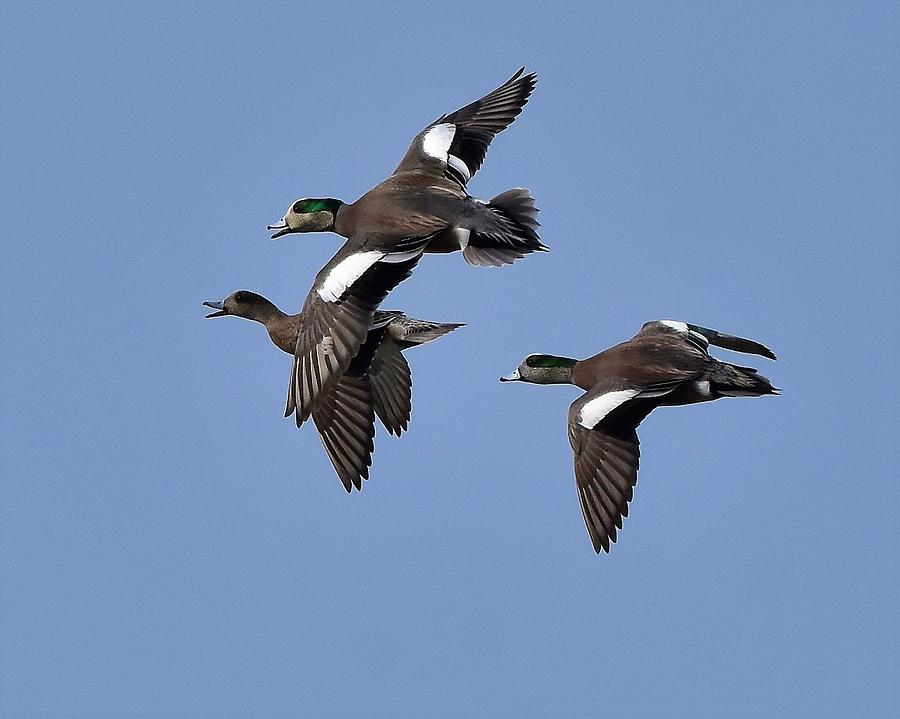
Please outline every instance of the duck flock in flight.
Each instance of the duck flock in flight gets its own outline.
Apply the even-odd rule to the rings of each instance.
[[[298,427],[311,415],[328,456],[346,490],[360,489],[372,463],[376,415],[389,433],[399,436],[408,426],[411,410],[411,372],[403,351],[443,336],[462,325],[415,319],[404,312],[378,309],[389,293],[412,274],[423,254],[461,251],[469,265],[502,266],[535,252],[547,251],[538,234],[538,210],[528,189],[512,188],[485,202],[469,194],[467,185],[483,163],[491,141],[518,117],[537,84],[537,76],[522,69],[488,95],[436,120],[417,134],[393,174],[350,204],[334,198],[301,198],[293,202],[279,222],[269,226],[273,239],[294,233],[335,232],[346,242],[316,276],[299,314],[286,314],[260,294],[241,289],[221,301],[203,303],[214,311],[206,317],[236,316],[262,323],[276,347],[294,356],[284,417],[293,416]],[[530,354],[504,381],[575,385],[585,392],[568,409],[568,436],[573,451],[576,486],[584,521],[595,552],[609,552],[632,500],[639,462],[638,424],[655,408],[716,400],[720,398],[776,394],[780,391],[754,369],[721,361],[709,355],[709,345],[775,359],[773,352],[760,343],[680,321],[658,320],[645,323],[634,337],[583,361],[547,354]]]

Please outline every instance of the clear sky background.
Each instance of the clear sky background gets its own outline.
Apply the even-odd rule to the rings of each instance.
[[[0,8],[2,191],[2,482],[0,496],[0,717],[888,716],[898,711],[898,241],[900,237],[900,9],[896,3],[736,3],[146,4],[4,4]],[[423,125],[493,89],[522,64],[540,72],[541,82],[520,120],[497,138],[470,191],[486,199],[513,185],[533,189],[550,252],[499,270],[470,269],[459,255],[428,257],[384,306],[469,326],[408,354],[415,380],[411,430],[399,441],[379,432],[372,476],[361,494],[345,495],[313,430],[281,419],[290,360],[270,345],[262,327],[235,319],[205,321],[201,301],[252,288],[294,312],[340,238],[312,234],[271,242],[265,229],[297,196],[357,197],[390,172]],[[539,351],[585,357],[626,338],[654,317],[681,319],[760,340],[778,352],[780,361],[717,353],[759,368],[784,390],[784,396],[660,410],[641,426],[643,465],[631,513],[611,556],[594,556],[578,507],[564,422],[574,388],[498,384],[526,353]]]

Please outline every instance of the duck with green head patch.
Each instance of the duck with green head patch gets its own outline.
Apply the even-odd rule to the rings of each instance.
[[[326,388],[312,412],[312,417],[329,458],[346,490],[360,489],[372,463],[371,455],[374,449],[375,415],[379,418],[390,434],[400,436],[408,427],[411,411],[411,372],[402,351],[429,342],[463,325],[458,323],[440,323],[409,317],[402,312],[376,310],[364,341],[344,373]],[[302,312],[294,315],[285,314],[268,299],[251,291],[239,290],[221,301],[202,303],[213,310],[206,318],[234,316],[258,322],[265,327],[273,343],[283,351],[292,355],[306,320]]]
[[[273,239],[292,233],[332,231],[350,240],[379,237],[379,244],[389,245],[392,239],[403,241],[414,235],[430,237],[423,251],[429,253],[443,253],[461,250],[466,260],[475,265],[496,266],[506,264],[534,251],[546,251],[537,234],[537,209],[529,192],[518,188],[507,191],[486,202],[467,194],[467,184],[483,162],[491,141],[519,115],[538,81],[535,73],[525,75],[523,67],[505,83],[484,97],[454,112],[443,115],[420,132],[413,140],[404,158],[391,176],[350,205],[333,198],[301,198],[292,203],[279,223],[269,226]]]
[[[319,273],[304,305],[304,312],[316,316],[315,331],[300,334],[295,352],[295,365],[288,402],[299,425],[308,415],[326,385],[346,369],[365,337],[373,309],[409,272],[389,269],[400,264],[411,271],[422,254],[461,251],[470,265],[501,266],[533,252],[546,250],[537,233],[538,211],[527,189],[509,189],[486,202],[469,195],[466,185],[482,164],[492,139],[518,117],[537,83],[537,76],[522,69],[488,95],[454,112],[442,116],[418,133],[393,175],[350,204],[334,198],[301,198],[292,203],[280,222],[269,226],[273,239],[295,233],[334,232],[348,239],[333,259]],[[358,307],[346,309],[347,298],[355,298]],[[326,359],[326,355],[334,359],[334,368]]]
[[[775,360],[775,354],[761,343],[682,322],[662,320],[647,322],[633,338],[585,360],[578,360],[546,354],[530,354],[511,375],[499,378],[504,382],[517,381],[539,384],[573,384],[586,392],[569,407],[568,434],[574,457],[574,474],[583,517],[595,551],[609,551],[626,516],[636,483],[640,452],[636,428],[650,412],[660,406],[675,406],[715,400],[724,397],[756,396],[778,394],[779,390],[754,369],[723,362],[708,355],[709,344],[736,351],[756,354]]]

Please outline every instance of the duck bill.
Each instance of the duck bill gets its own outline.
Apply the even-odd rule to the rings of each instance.
[[[207,307],[211,308],[218,311],[205,315],[205,318],[212,318],[219,317],[227,315],[227,313],[224,309],[224,301],[206,301],[201,304]]]
[[[291,232],[291,230],[287,223],[283,220],[279,223],[271,225],[267,225],[267,230],[272,231],[276,231],[271,235],[271,239],[274,240],[279,238]]]
[[[521,377],[518,369],[511,374],[507,376],[501,376],[499,379],[500,382],[506,382],[521,381]]]

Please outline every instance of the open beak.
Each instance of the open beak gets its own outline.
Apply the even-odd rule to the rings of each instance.
[[[206,315],[206,318],[212,318],[219,317],[227,315],[224,309],[224,302],[220,301],[212,302],[206,301],[202,303],[205,306],[213,309],[218,311]]]
[[[275,231],[271,238],[273,240],[291,232],[290,228],[287,223],[283,218],[279,223],[271,225],[267,225],[267,230],[271,231]]]
[[[500,382],[521,381],[521,377],[517,368],[511,375],[507,376],[501,376],[499,379]]]

